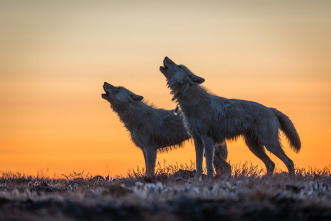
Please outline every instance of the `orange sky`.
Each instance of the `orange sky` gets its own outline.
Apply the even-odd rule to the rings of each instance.
[[[235,1],[237,4],[219,1],[94,1],[89,3],[82,1],[58,1],[50,2],[40,1],[26,2],[0,1],[0,171],[19,171],[32,174],[42,171],[49,175],[84,171],[104,175],[126,174],[129,168],[143,165],[144,160],[141,151],[130,141],[128,133],[105,101],[101,99],[103,81],[126,87],[157,106],[169,109],[175,107],[163,76],[158,70],[165,55],[177,62],[184,64],[197,74],[206,79],[204,86],[219,96],[257,101],[267,106],[278,108],[292,119],[302,139],[302,151],[296,155],[283,139],[284,149],[298,167],[314,166],[319,167],[329,165],[331,150],[329,141],[331,118],[331,3],[327,1]],[[249,160],[255,164],[264,165],[248,149],[241,140],[229,143],[229,159],[233,164]],[[170,162],[187,163],[195,160],[194,147],[189,142],[184,148],[159,155],[157,160]],[[278,166],[283,167],[280,161],[272,157]]]

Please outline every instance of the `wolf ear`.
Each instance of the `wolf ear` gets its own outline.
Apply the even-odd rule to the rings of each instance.
[[[191,74],[188,76],[191,83],[196,84],[202,84],[205,80],[206,79],[197,76],[193,74]]]
[[[129,96],[132,101],[137,102],[143,100],[143,96],[133,94],[129,94],[131,95]]]

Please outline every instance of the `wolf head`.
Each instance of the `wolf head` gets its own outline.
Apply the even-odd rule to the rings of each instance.
[[[179,65],[175,64],[172,60],[167,57],[165,57],[163,61],[163,66],[160,67],[161,74],[162,72],[165,77],[166,77],[168,85],[171,87],[176,85],[181,86],[190,86],[200,84],[202,84],[205,80],[202,78],[193,74],[188,68],[183,65]]]
[[[105,82],[103,86],[103,88],[106,93],[102,94],[102,98],[108,101],[112,105],[118,106],[119,105],[132,104],[139,102],[143,100],[143,96],[137,95],[127,89],[123,87],[116,87],[106,82]]]

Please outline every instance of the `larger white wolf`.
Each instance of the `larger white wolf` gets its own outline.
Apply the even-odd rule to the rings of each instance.
[[[102,98],[106,100],[111,104],[111,108],[115,111],[129,132],[134,143],[143,151],[146,168],[146,174],[149,178],[154,175],[155,165],[157,150],[168,150],[172,148],[180,147],[184,141],[189,139],[190,137],[183,125],[183,122],[180,116],[175,114],[173,110],[157,109],[145,103],[142,96],[134,94],[134,93],[123,87],[117,87],[105,82],[103,88],[106,93],[102,94]],[[222,144],[216,146],[215,157],[213,162],[217,172],[219,175],[231,173],[231,166],[225,161],[227,157],[227,148],[225,143]]]
[[[184,123],[194,140],[196,153],[196,164],[197,168],[195,178],[200,178],[202,171],[202,160],[203,150],[205,150],[207,165],[207,177],[211,179],[213,176],[213,171],[212,162],[214,150],[214,144],[227,139],[236,139],[238,136],[243,135],[246,143],[250,150],[259,158],[263,161],[267,169],[267,175],[273,174],[275,165],[267,155],[265,151],[264,147],[283,161],[288,169],[290,176],[295,173],[293,161],[287,157],[281,146],[279,139],[279,128],[283,131],[287,137],[294,151],[298,152],[301,147],[300,139],[294,126],[288,117],[276,109],[267,107],[255,102],[233,99],[228,99],[210,94],[205,89],[200,86],[204,79],[193,74],[189,69],[182,65],[177,65],[166,56],[160,69],[167,80],[167,84],[173,95],[173,99],[179,104],[184,117]]]

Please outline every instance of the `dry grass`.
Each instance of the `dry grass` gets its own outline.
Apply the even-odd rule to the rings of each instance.
[[[5,172],[0,172],[0,220],[161,220],[268,220],[331,220],[331,166],[320,168],[296,168],[296,175],[292,178],[278,168],[273,177],[264,176],[264,170],[248,162],[242,164],[232,165],[232,177],[217,177],[213,185],[207,185],[203,182],[190,182],[189,178],[193,176],[195,167],[194,163],[168,165],[164,162],[156,165],[156,176],[152,179],[147,179],[142,168],[138,168],[129,171],[127,175],[114,178],[96,176],[83,172],[73,172],[59,179],[28,175],[19,173]]]
[[[266,173],[265,169],[246,161],[246,162],[231,165],[232,169],[231,177],[260,177],[265,175]],[[155,172],[156,177],[165,175],[170,176],[181,170],[188,171],[194,171],[196,167],[194,162],[192,161],[188,164],[169,164],[171,165],[166,164],[166,161],[163,161],[163,163],[157,162]],[[315,177],[322,176],[331,176],[331,164],[322,168],[311,167],[303,168],[295,168],[295,172],[296,176],[300,176],[305,177],[311,176]],[[138,168],[129,170],[126,176],[120,176],[123,178],[127,177],[128,178],[143,178],[145,175],[145,169],[138,166],[136,167]],[[278,174],[287,173],[287,171],[285,171],[280,168],[276,167],[274,173],[274,174]],[[206,172],[206,168],[203,168],[205,174]]]

